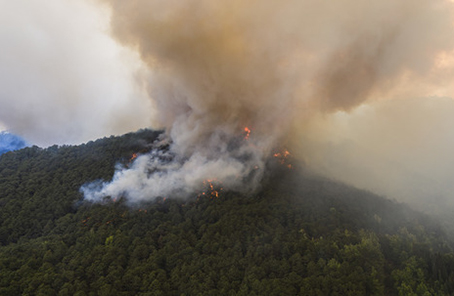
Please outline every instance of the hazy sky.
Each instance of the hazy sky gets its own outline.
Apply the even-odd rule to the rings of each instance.
[[[153,125],[168,127],[183,154],[199,147],[193,142],[210,134],[212,125],[226,133],[245,124],[253,124],[254,133],[291,143],[294,153],[316,170],[337,179],[384,194],[403,199],[426,196],[428,191],[450,199],[454,180],[454,117],[454,44],[452,2],[439,0],[397,0],[374,1],[346,0],[331,3],[312,0],[266,1],[153,1],[25,0],[0,0],[0,127],[23,136],[28,142],[42,146],[78,143],[113,134],[118,134]],[[112,31],[108,24],[112,14]]]
[[[135,80],[139,78],[140,63],[137,55],[113,41],[108,34],[108,14],[95,6],[93,2],[82,0],[70,0],[66,1],[50,0],[39,1],[21,0],[16,1],[0,0],[0,127],[21,135],[31,143],[43,146],[67,143],[79,143],[107,135],[128,132],[150,124],[148,100],[141,89],[136,86]]]

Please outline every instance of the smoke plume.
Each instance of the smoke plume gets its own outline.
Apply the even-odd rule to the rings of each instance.
[[[130,50],[117,44],[106,32],[109,26],[109,14],[87,0],[74,0],[62,1],[56,0],[36,1],[20,0],[14,1],[0,0],[0,49],[0,130],[8,130],[21,136],[29,142],[41,146],[57,144],[75,144],[113,134],[120,134],[141,128],[150,124],[149,103],[146,93],[135,85],[139,79],[143,66],[137,54]]]
[[[350,111],[363,104],[374,100],[434,95],[452,76],[452,67],[445,67],[454,46],[452,7],[451,2],[439,0],[396,0],[374,1],[348,0],[332,2],[309,0],[274,1],[148,0],[103,0],[111,10],[111,34],[122,44],[137,51],[152,73],[147,87],[155,112],[155,125],[164,128],[171,143],[170,156],[159,155],[158,151],[141,157],[129,168],[119,169],[111,182],[83,187],[86,198],[96,200],[106,195],[128,197],[131,201],[152,199],[158,196],[181,196],[198,187],[207,179],[215,179],[229,189],[252,190],[257,187],[264,173],[266,160],[276,147],[291,146],[298,142],[305,126],[315,117],[340,111]],[[250,137],[245,141],[244,129],[251,129]]]
[[[453,186],[454,182],[454,158],[452,152],[454,148],[454,102],[451,98],[432,97],[420,98],[376,101],[360,107],[349,113],[338,112],[322,119],[314,120],[306,126],[306,131],[298,149],[300,155],[312,169],[323,175],[408,203],[416,208],[439,215],[442,211],[452,220],[451,215],[454,204]]]

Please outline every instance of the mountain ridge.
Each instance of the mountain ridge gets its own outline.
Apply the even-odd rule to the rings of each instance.
[[[148,129],[118,137],[109,137],[77,146],[54,146],[44,149],[34,146],[0,156],[0,295],[9,295],[170,295],[403,295],[414,294],[450,295],[454,290],[452,240],[435,219],[415,211],[404,205],[307,172],[303,167],[289,169],[277,162],[257,193],[246,195],[235,192],[221,192],[216,198],[209,194],[184,200],[167,198],[131,206],[123,198],[115,202],[107,198],[102,204],[84,201],[79,189],[83,184],[96,180],[111,180],[116,163],[128,163],[135,152],[146,151],[161,132]]]

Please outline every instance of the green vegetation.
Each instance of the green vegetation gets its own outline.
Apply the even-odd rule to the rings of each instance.
[[[137,133],[103,139],[80,146],[51,147],[46,149],[33,147],[0,155],[0,295],[379,295],[450,295],[454,293],[454,255],[451,251],[451,243],[438,224],[427,216],[414,212],[404,205],[297,170],[278,166],[258,194],[247,196],[232,192],[222,192],[218,198],[201,197],[183,201],[169,199],[128,207],[124,200],[96,205],[83,201],[78,188],[88,181],[111,178],[117,162],[127,163],[133,153],[147,151],[147,145],[158,136],[158,132],[144,130]]]

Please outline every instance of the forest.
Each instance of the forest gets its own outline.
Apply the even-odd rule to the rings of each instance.
[[[28,147],[17,151],[7,152],[0,156],[0,295],[248,295],[452,295],[454,291],[454,258],[452,237],[435,218],[413,210],[406,205],[307,172],[303,166],[289,168],[276,162],[259,190],[252,195],[222,191],[216,196],[211,194],[197,195],[187,199],[159,199],[153,202],[130,205],[124,199],[94,203],[84,201],[79,189],[82,185],[95,180],[111,180],[117,163],[126,165],[135,153],[146,153],[161,131],[141,130],[121,136],[104,138],[77,146]]]

